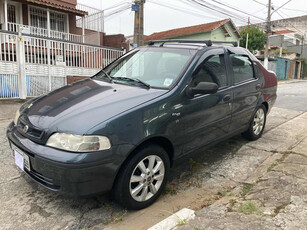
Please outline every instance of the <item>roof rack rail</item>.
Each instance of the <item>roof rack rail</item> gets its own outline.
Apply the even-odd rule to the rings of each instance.
[[[169,39],[167,40],[152,40],[148,42],[148,45],[151,46],[155,44],[156,43],[161,43],[160,47],[161,47],[166,43],[172,42],[183,43],[203,43],[207,45],[208,46],[212,46],[213,43],[218,44],[231,44],[235,47],[239,46],[238,45],[238,42],[228,41],[221,41],[203,40],[193,40],[175,39]]]
[[[166,43],[170,42],[185,43],[203,43],[207,45],[207,46],[211,46],[212,44],[211,40],[192,40],[176,39],[171,39],[167,40],[152,40],[148,42],[149,47],[150,46],[155,44],[156,43],[163,43],[159,46],[163,46],[165,42]]]
[[[231,44],[235,47],[239,46],[238,45],[238,42],[234,41],[212,41],[212,43],[219,44]]]

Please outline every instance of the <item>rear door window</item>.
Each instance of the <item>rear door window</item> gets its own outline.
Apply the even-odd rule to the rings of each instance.
[[[253,65],[251,61],[247,55],[237,54],[229,54],[232,65],[233,72],[234,82],[235,85],[240,83],[254,79],[255,79]]]

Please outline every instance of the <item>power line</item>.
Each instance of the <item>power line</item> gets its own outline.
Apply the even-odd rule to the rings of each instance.
[[[115,17],[115,14],[111,15],[109,15],[111,16],[106,19],[105,18],[105,22],[106,22],[113,18],[114,15]],[[124,13],[126,12],[124,11],[120,11],[122,12],[118,12],[116,15],[117,17],[123,14]]]
[[[212,1],[227,7],[242,13],[248,15],[248,16],[256,18],[262,21],[266,21],[264,19],[253,15],[250,15],[250,14],[239,9],[231,6],[219,1],[215,0],[210,0]]]
[[[255,14],[261,12],[262,12],[268,7],[266,6],[263,8],[262,8],[259,10],[253,12],[250,14]]]
[[[226,16],[237,18],[238,20],[246,22],[247,21],[241,18],[243,17],[235,16],[234,14],[228,13],[222,10],[218,7],[214,8],[211,4],[209,4],[206,2],[202,1],[202,2],[198,2],[197,0],[186,0],[189,1],[195,4],[199,5],[212,11],[214,11],[224,15],[228,15]],[[207,3],[205,4],[201,3],[203,2],[205,3]]]
[[[220,1],[214,0],[210,0],[227,7],[231,9],[231,11],[219,6],[208,2],[209,1],[201,0],[197,0],[202,2],[206,5],[210,6],[212,8],[217,9],[224,12],[225,13],[230,16],[242,21],[242,18],[245,24],[246,22],[248,17],[244,17],[240,14],[237,14],[232,11],[234,10],[239,11],[241,13],[245,14],[250,17],[251,15],[250,13],[245,12],[242,10],[236,8],[228,4],[226,4]],[[256,18],[257,18],[258,22],[263,22],[266,21],[262,18],[256,16],[251,16]]]
[[[210,12],[215,11],[215,12],[217,11],[213,9],[218,9],[220,14],[229,16],[236,19],[241,21],[245,24],[247,20],[247,17],[245,17],[245,18],[240,15],[241,16],[236,15],[232,12],[228,11],[223,8],[217,6],[209,3],[204,3],[207,5],[212,9],[209,9],[205,7],[201,6],[204,8],[206,8]],[[181,0],[181,2],[191,7],[199,9],[199,4],[201,4],[202,3],[196,2],[196,3],[190,0]]]
[[[282,11],[280,9],[279,12],[283,14],[289,18],[292,17]]]
[[[205,15],[199,13],[199,12],[188,10],[184,10],[181,8],[176,8],[176,7],[164,4],[155,2],[151,0],[147,1],[149,2],[160,6],[162,6],[175,10],[188,14],[194,16],[204,18],[204,17],[208,18],[219,19],[221,18],[216,17],[212,17]]]
[[[267,4],[262,3],[256,0],[252,0],[255,2],[262,5],[267,7]]]
[[[127,5],[127,4],[131,5],[131,3],[130,3],[125,0],[123,1],[122,1],[118,3],[102,10],[105,10],[103,11],[115,8],[120,6],[121,5]]]
[[[182,3],[188,6],[193,8],[200,9],[199,4],[195,3],[196,2],[191,2],[191,0],[180,0],[181,2]],[[247,19],[247,16],[246,18],[242,17],[241,16],[238,20],[242,21],[241,24],[242,22],[246,23]],[[224,17],[225,14],[218,12],[224,16],[219,16],[215,17],[219,19],[224,19]],[[215,10],[210,9],[207,9],[207,8],[204,10],[208,10],[211,15],[213,13],[211,12]],[[229,13],[225,15],[235,18],[238,18],[235,16],[229,15]]]
[[[302,10],[298,9],[284,8],[282,9],[286,10],[295,11],[299,11],[305,13],[307,13],[307,11]]]
[[[124,6],[113,11],[109,13],[104,15],[105,18],[115,14],[118,13],[119,13],[126,10],[131,8],[130,4],[129,6]]]
[[[271,15],[275,12],[277,11],[287,4],[293,0],[288,0],[288,1],[279,7],[271,13]]]
[[[297,28],[292,24],[288,23],[291,25],[292,25],[293,29],[294,27],[295,29],[303,34],[304,34],[304,32]],[[286,19],[277,11],[275,12],[281,17],[283,18],[281,19]]]

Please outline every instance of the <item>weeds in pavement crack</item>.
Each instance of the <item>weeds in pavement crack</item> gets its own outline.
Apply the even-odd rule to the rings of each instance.
[[[239,210],[244,213],[251,214],[256,212],[257,211],[257,207],[256,206],[253,202],[249,201],[249,202],[240,205]]]
[[[178,226],[182,226],[186,224],[187,223],[187,219],[179,219],[177,225]]]
[[[254,185],[252,184],[247,184],[243,186],[240,192],[240,195],[245,198],[245,197],[252,189]]]
[[[278,165],[277,161],[276,163],[275,161],[274,164],[273,162],[267,170],[268,172],[274,170],[272,169]]]

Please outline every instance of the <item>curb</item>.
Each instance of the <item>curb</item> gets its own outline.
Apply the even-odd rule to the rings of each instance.
[[[190,220],[195,218],[195,211],[190,209],[184,208],[174,214],[170,216],[153,226],[147,229],[148,230],[162,230],[160,229],[166,230],[170,230],[177,226],[185,223]]]
[[[287,84],[295,83],[307,81],[307,79],[293,79],[295,80],[291,79],[289,80],[280,80],[278,81],[278,85]]]

